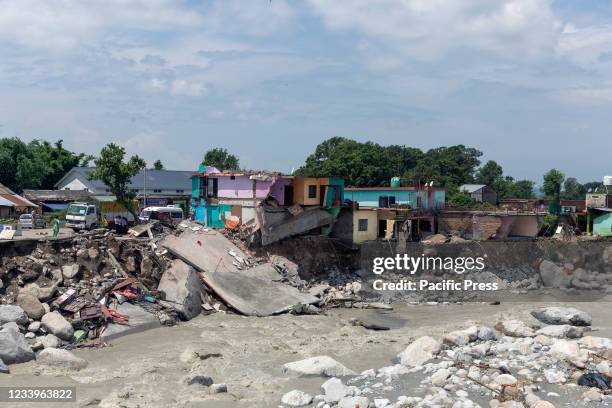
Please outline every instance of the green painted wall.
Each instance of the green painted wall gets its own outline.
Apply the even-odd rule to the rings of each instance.
[[[598,217],[593,220],[593,234],[601,236],[612,236],[612,213],[607,213]]]

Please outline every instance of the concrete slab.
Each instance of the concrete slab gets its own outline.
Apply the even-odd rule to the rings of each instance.
[[[117,307],[116,311],[121,314],[129,317],[129,321],[128,325],[113,324],[108,324],[100,338],[104,341],[108,341],[127,335],[159,327],[161,326],[158,318],[137,305],[126,302]]]
[[[266,217],[266,212],[261,206],[257,210],[257,216],[260,224],[261,238],[263,246],[279,241],[286,238],[307,232],[316,228],[332,224],[334,220],[333,215],[326,211],[319,208],[310,208],[297,215],[285,217],[282,221],[272,225],[264,221]]]
[[[191,265],[198,270],[206,272],[223,271],[234,271],[237,269],[233,262],[237,262],[236,257],[230,254],[230,251],[238,257],[244,260],[248,258],[242,251],[222,234],[214,230],[202,231],[196,231],[186,230],[179,236],[170,235],[166,237],[161,241],[161,245],[178,258]]]
[[[212,273],[201,273],[202,278],[207,286],[217,294],[223,301],[242,314],[256,316],[267,316],[284,312],[290,310],[294,305],[299,303],[310,304],[317,303],[320,299],[307,293],[302,293],[292,286],[248,275],[249,271],[241,272],[218,272]]]

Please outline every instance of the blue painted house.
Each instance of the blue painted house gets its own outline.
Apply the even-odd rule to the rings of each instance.
[[[438,187],[427,187],[423,189],[417,189],[414,187],[369,187],[365,188],[345,188],[344,198],[359,204],[359,207],[382,208],[389,208],[395,205],[408,205],[415,210],[430,211],[444,208],[446,189]]]

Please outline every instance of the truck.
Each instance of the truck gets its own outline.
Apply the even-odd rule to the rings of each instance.
[[[114,201],[101,201],[95,204],[84,202],[74,202],[69,205],[66,215],[66,227],[75,230],[79,230],[86,229],[91,230],[100,227],[103,223],[104,218],[111,223],[116,215],[125,217],[129,223],[134,223],[134,216],[122,206]]]

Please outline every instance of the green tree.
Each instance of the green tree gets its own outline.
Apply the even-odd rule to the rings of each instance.
[[[347,177],[347,185],[359,187],[376,186],[388,186],[392,177],[400,176],[408,170],[414,167],[423,154],[419,149],[398,145],[384,146],[371,142],[364,143],[341,137],[333,137],[320,143],[312,154],[307,157],[304,165],[295,171],[296,175],[315,177]]]
[[[79,165],[84,156],[83,154],[76,154],[64,148],[61,140],[52,144],[46,141],[34,140],[26,144],[17,138],[0,139],[0,182],[18,193],[25,189],[53,189],[55,184],[71,168]]]
[[[583,185],[578,182],[576,178],[568,177],[563,184],[563,191],[561,195],[561,199],[572,200],[577,200],[585,198],[586,190]]]
[[[405,179],[411,180],[413,185],[425,183],[429,181],[433,181],[435,185],[447,187],[451,189],[459,186],[463,184],[474,182],[474,174],[475,170],[480,163],[479,158],[482,154],[479,150],[461,145],[435,148],[426,152],[422,159],[420,159],[415,167],[404,174]]]
[[[132,156],[128,160],[124,162],[125,154],[125,149],[111,142],[101,150],[99,157],[94,160],[95,167],[89,174],[89,178],[99,180],[109,187],[110,191],[114,194],[118,203],[121,204],[133,215],[136,222],[139,220],[133,205],[135,194],[129,187],[130,180],[146,165],[145,161],[137,155]]]
[[[494,183],[503,177],[503,170],[501,166],[493,160],[489,160],[477,171],[475,179],[476,183],[484,184],[493,187]]]
[[[514,198],[529,199],[534,198],[534,190],[535,182],[528,180],[519,180],[513,182],[510,188],[509,198]]]
[[[153,164],[153,168],[156,170],[163,170],[164,168],[164,166],[162,162],[158,158]]]
[[[552,200],[552,205],[550,208],[555,214],[559,214],[561,187],[565,178],[564,174],[559,171],[560,170],[552,169],[546,173],[543,178],[544,179],[543,188],[544,193]]]
[[[238,158],[234,155],[228,153],[227,149],[221,148],[214,148],[207,151],[204,156],[203,160],[203,164],[215,167],[221,171],[228,170],[240,170]]]

